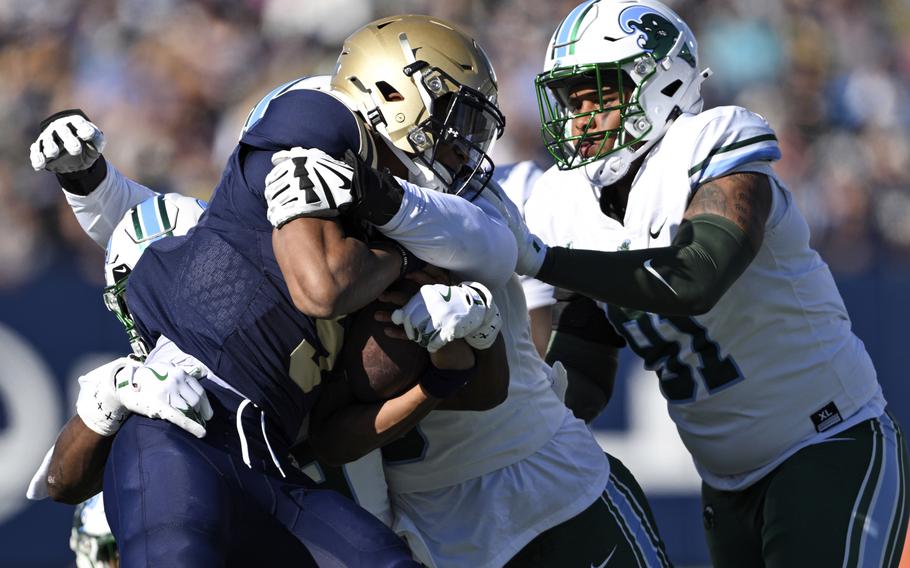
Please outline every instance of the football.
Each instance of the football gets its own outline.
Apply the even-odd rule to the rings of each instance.
[[[396,396],[415,384],[429,363],[429,353],[413,341],[389,337],[383,332],[386,327],[398,327],[390,322],[375,321],[374,314],[378,311],[392,312],[397,306],[376,300],[352,316],[353,320],[347,330],[341,354],[341,362],[347,378],[356,399],[362,402],[375,402]],[[420,287],[411,281],[399,280],[392,287],[413,294]]]

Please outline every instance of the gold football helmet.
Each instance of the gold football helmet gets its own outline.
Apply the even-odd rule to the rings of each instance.
[[[384,141],[409,170],[411,180],[421,185],[444,191],[461,194],[470,183],[473,192],[483,188],[493,173],[493,162],[488,156],[493,144],[502,134],[505,120],[496,104],[497,81],[490,61],[477,42],[449,22],[427,16],[403,15],[379,19],[357,30],[345,40],[331,80],[332,89],[347,98],[368,124]]]

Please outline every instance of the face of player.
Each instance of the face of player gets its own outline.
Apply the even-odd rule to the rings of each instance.
[[[570,124],[572,137],[580,137],[576,142],[578,153],[586,159],[595,157],[613,148],[617,133],[621,125],[621,104],[628,99],[628,92],[623,93],[613,84],[604,83],[600,91],[597,90],[596,81],[586,79],[569,88],[566,98],[567,111],[573,115]]]
[[[466,188],[471,180],[478,181],[481,188],[486,184],[495,167],[488,154],[504,126],[504,119],[497,107],[479,92],[462,86],[457,92],[447,94],[433,101],[432,116],[421,126],[434,142],[434,146],[421,157],[429,167],[435,168],[434,163],[446,169],[451,180],[449,192],[459,193]]]

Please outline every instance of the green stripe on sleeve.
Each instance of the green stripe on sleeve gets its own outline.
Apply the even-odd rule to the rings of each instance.
[[[767,141],[777,141],[775,134],[767,134],[740,141],[724,146],[712,149],[705,160],[689,169],[688,175],[691,176],[701,170],[713,159],[715,155],[731,151],[750,145]]]
[[[132,219],[137,240],[140,241],[144,238],[143,230],[140,222],[139,213],[139,208],[135,207],[132,212]]]

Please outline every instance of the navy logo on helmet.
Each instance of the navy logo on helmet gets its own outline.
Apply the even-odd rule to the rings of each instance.
[[[622,11],[619,16],[620,27],[627,33],[639,32],[638,45],[643,49],[649,51],[655,60],[659,61],[669,54],[681,33],[679,29],[663,16],[647,7],[641,6],[632,6]],[[687,43],[680,51],[679,57],[695,68],[696,63]]]

